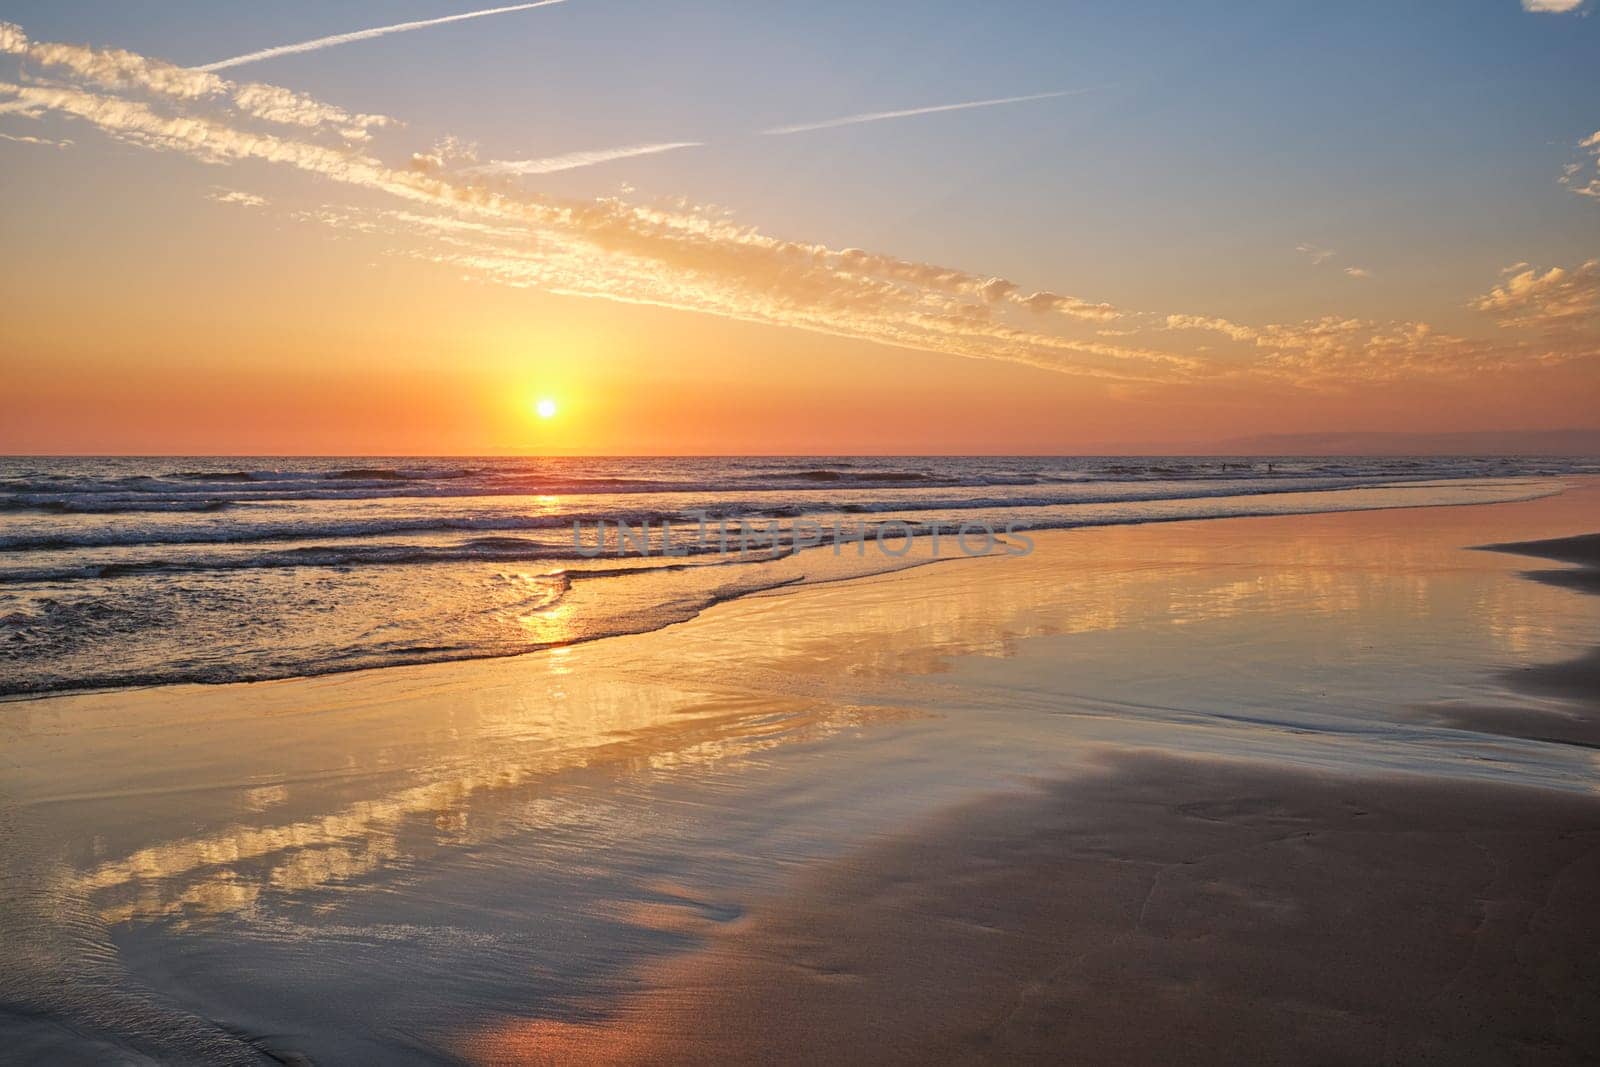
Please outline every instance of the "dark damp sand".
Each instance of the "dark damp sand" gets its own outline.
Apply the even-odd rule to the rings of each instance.
[[[1465,705],[1437,708],[1437,720],[1463,728],[1508,736],[1600,748],[1600,647],[1572,659],[1499,672],[1498,679],[1512,689],[1553,700],[1554,706],[1543,708]],[[1555,539],[1487,545],[1486,549],[1575,564],[1573,568],[1525,572],[1524,577],[1580,592],[1600,595],[1600,533]]]
[[[1514,687],[1538,695],[1551,696],[1570,701],[1595,725],[1593,740],[1600,741],[1600,647],[1584,655],[1562,663],[1537,666],[1504,674],[1502,678]],[[1488,546],[1495,550],[1561,561],[1579,565],[1572,569],[1529,572],[1525,577],[1590,593],[1600,593],[1600,533],[1574,537]]]
[[[1575,564],[1580,566],[1570,569],[1526,572],[1525,577],[1555,585],[1590,593],[1600,593],[1600,533],[1537,541],[1506,543],[1482,546],[1487,549]]]
[[[1487,550],[1498,551],[1577,564],[1590,569],[1600,567],[1600,532],[1582,535],[1533,541],[1501,543],[1481,546]]]
[[[525,1021],[469,1040],[464,1052],[483,1062],[714,1063],[1485,1063],[1600,1063],[1600,797],[1484,781],[1342,776],[1301,769],[1171,755],[1107,755],[1101,773],[1042,786],[1033,795],[991,798],[951,813],[923,832],[868,848],[814,875],[780,903],[715,939],[704,952],[664,962],[642,976],[642,991],[601,1024]],[[1557,708],[1452,707],[1436,713],[1467,728],[1541,740],[1600,745],[1600,649],[1570,661],[1502,674],[1509,687],[1556,700]],[[1528,576],[1585,592],[1600,585],[1600,535],[1487,547],[1581,565]]]
[[[1577,1063],[1600,1058],[1600,798],[1493,784],[1342,777],[1153,754],[1109,758],[1104,773],[966,807],[915,836],[867,849],[802,885],[791,898],[692,957],[670,962],[646,976],[648,989],[605,1025],[526,1023],[475,1041],[468,1053],[487,1062],[751,1063]]]

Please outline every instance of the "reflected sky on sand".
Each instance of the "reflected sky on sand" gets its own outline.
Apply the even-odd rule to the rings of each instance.
[[[249,686],[160,688],[3,704],[0,803],[5,828],[3,1000],[150,1054],[254,1058],[260,1048],[324,1058],[431,1058],[458,1035],[513,1017],[581,1017],[628,988],[641,961],[686,948],[805,867],[972,795],[1068,773],[1107,748],[1164,748],[1354,769],[1506,777],[1582,790],[1593,785],[1594,751],[1454,729],[1407,708],[1473,697],[1534,703],[1498,690],[1495,671],[1576,656],[1600,619],[1600,599],[1516,577],[1529,561],[1462,546],[1596,529],[1597,493],[1588,485],[1556,498],[1506,505],[1151,525],[1042,533],[1033,556],[955,560],[888,575],[757,595],[669,629],[501,661],[431,665]],[[25,1049],[61,1048],[81,1038],[0,1016]]]

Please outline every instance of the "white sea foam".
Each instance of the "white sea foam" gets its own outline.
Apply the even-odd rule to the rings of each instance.
[[[872,545],[879,532],[955,530],[964,523],[1033,530],[1230,516],[1477,502],[1551,492],[1551,477],[1600,469],[1586,460],[1431,458],[800,458],[730,459],[7,460],[0,470],[0,695],[34,694],[86,687],[284,677],[432,660],[504,655],[671,623],[718,601],[790,583],[849,577],[931,559],[928,550],[863,562],[860,539]],[[672,543],[692,553],[667,560],[611,550],[592,560],[573,535],[601,523],[671,529]],[[771,552],[732,558],[700,526],[706,522],[752,523],[772,533]],[[938,554],[957,554],[949,538]]]

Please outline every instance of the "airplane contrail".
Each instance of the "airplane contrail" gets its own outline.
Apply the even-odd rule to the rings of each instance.
[[[814,122],[777,127],[761,131],[765,135],[787,135],[865,123],[936,113],[990,107],[1075,95],[1095,91],[1091,88],[1065,90],[1027,95],[906,109],[858,114]]]
[[[703,142],[671,142],[575,152],[549,158],[515,161],[495,161],[469,169],[474,173],[509,175],[530,175],[545,174],[591,166],[611,161],[666,152],[686,148],[702,146]]]
[[[315,51],[344,44],[466,20],[532,9],[565,2],[565,0],[537,0],[531,2],[403,23],[328,36],[298,43],[274,47],[218,61],[194,68],[206,72],[221,70],[280,56]]]

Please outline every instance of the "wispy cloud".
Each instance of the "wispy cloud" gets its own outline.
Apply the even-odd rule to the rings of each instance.
[[[0,132],[0,140],[17,143],[60,148],[66,148],[72,146],[73,142],[69,140],[58,140],[27,135],[16,135]]]
[[[1334,258],[1337,254],[1334,250],[1322,248],[1308,243],[1302,243],[1296,246],[1296,250],[1310,258],[1314,264],[1321,265]]]
[[[236,83],[209,72],[180,67],[123,50],[90,48],[78,45],[33,41],[16,25],[0,21],[0,53],[15,55],[44,67],[69,73],[78,83],[121,92],[131,92],[193,104],[226,101],[241,114],[268,123],[300,127],[310,131],[334,131],[346,141],[368,141],[373,130],[394,124],[388,116],[354,113],[286,88],[258,83]],[[33,107],[20,99],[0,103],[0,113],[28,114]]]
[[[1374,383],[1510,371],[1536,364],[1553,365],[1577,359],[1592,358],[1598,353],[1592,337],[1571,336],[1554,345],[1540,342],[1487,341],[1442,333],[1425,321],[1374,321],[1330,315],[1298,322],[1251,326],[1216,317],[1193,315],[1169,315],[1165,328],[1178,331],[1210,331],[1256,350],[1256,357],[1245,365],[1244,373],[1310,388],[1345,390],[1359,382]]]
[[[1338,253],[1334,250],[1306,243],[1302,243],[1296,246],[1296,250],[1310,259],[1314,265],[1320,266],[1328,263],[1338,257]],[[1342,268],[1342,272],[1348,277],[1358,280],[1366,280],[1371,278],[1371,272],[1364,268],[1352,265]]]
[[[491,175],[539,175],[587,167],[618,160],[704,146],[704,142],[685,141],[641,144],[577,152],[530,160],[496,160],[469,169],[468,173]],[[786,135],[927,114],[981,108],[1061,97],[1094,91],[1089,88],[898,110],[860,114],[815,122],[774,128],[760,131],[764,135]]]
[[[207,194],[207,198],[218,203],[249,208],[264,208],[269,203],[267,199],[258,195],[236,190],[218,189],[213,190]]]
[[[1582,5],[1583,0],[1522,0],[1523,11],[1535,13],[1566,13],[1576,10]]]
[[[1600,199],[1600,177],[1593,174],[1586,175],[1585,171],[1588,165],[1579,161],[1567,165],[1558,181],[1574,193],[1593,198]],[[1578,148],[1600,162],[1600,130],[1578,142]]]
[[[333,35],[297,43],[269,48],[199,66],[195,69],[212,72],[287,55],[310,52],[398,33],[408,32],[456,22],[554,5],[566,0],[536,0],[531,2],[396,24]]]
[[[627,146],[576,152],[545,158],[512,161],[498,160],[470,168],[467,173],[494,175],[540,175],[588,167],[617,160],[657,154],[688,148],[702,146],[704,142],[668,142]]]
[[[782,126],[760,131],[766,135],[787,135],[888,120],[938,113],[983,108],[1077,95],[1097,91],[1092,87],[1034,94],[886,111],[864,113],[799,124]]]

